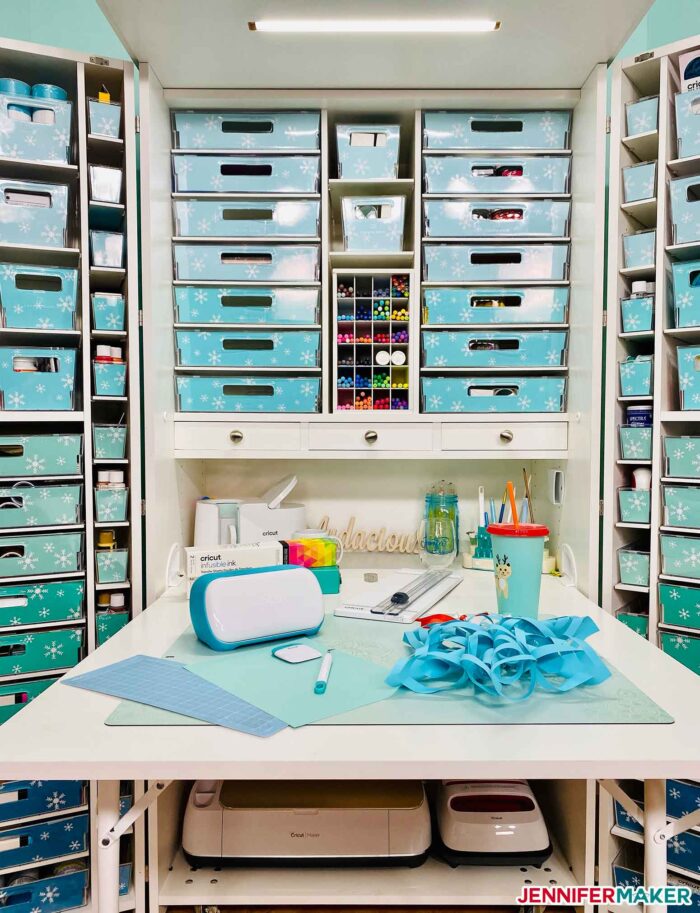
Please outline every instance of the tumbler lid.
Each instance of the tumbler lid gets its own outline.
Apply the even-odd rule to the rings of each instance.
[[[549,534],[549,530],[546,526],[538,524],[524,523],[516,525],[512,523],[491,523],[487,528],[487,533],[509,537],[544,537]]]

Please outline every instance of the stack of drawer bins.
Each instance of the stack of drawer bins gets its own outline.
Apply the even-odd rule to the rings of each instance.
[[[428,413],[561,412],[565,409],[569,290],[568,286],[571,159],[569,145],[571,115],[569,111],[477,112],[425,112],[423,119],[423,306],[421,357],[421,409]]]
[[[176,372],[175,385],[180,412],[261,413],[311,413],[319,411],[321,391],[320,193],[320,112],[178,111],[173,113],[173,245]]]

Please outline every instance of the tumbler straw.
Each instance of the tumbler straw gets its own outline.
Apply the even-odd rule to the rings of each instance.
[[[507,484],[508,498],[509,498],[514,526],[517,528],[519,526],[519,522],[516,502],[514,489],[512,481],[508,481]]]

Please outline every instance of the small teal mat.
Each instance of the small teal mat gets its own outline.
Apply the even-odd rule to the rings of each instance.
[[[456,690],[432,695],[420,695],[401,689],[388,699],[322,720],[311,725],[458,725],[635,724],[669,724],[674,719],[610,664],[606,662],[612,676],[601,685],[579,688],[564,694],[535,693],[527,700],[517,704],[486,698],[466,697]],[[405,626],[362,620],[327,616],[320,634],[308,640],[320,650],[334,647],[377,664],[389,671],[398,657],[405,654],[406,648],[401,641]],[[187,717],[124,700],[107,719],[107,725],[126,726],[207,725]],[[186,664],[212,658],[212,652],[198,640],[190,628],[178,638],[164,656]]]

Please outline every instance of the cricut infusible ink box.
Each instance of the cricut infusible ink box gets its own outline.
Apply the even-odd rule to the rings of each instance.
[[[218,546],[214,548],[202,548],[190,547],[186,548],[186,571],[189,589],[195,579],[205,574],[259,567],[277,566],[283,564],[283,548],[280,542],[265,542],[257,544],[232,546]]]
[[[693,50],[679,55],[679,68],[681,83],[681,92],[694,91],[700,89],[700,47]]]

